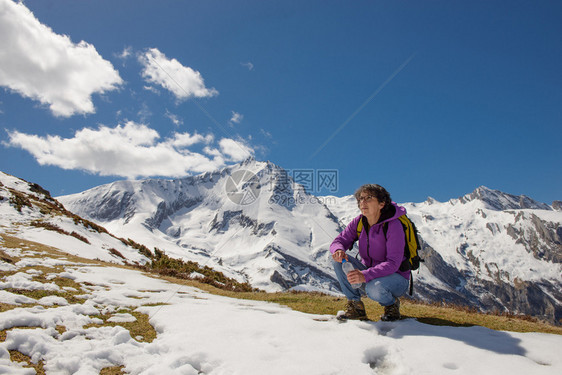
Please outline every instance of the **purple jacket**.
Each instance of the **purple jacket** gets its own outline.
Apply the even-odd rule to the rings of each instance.
[[[410,271],[399,271],[399,267],[404,259],[405,235],[402,225],[398,217],[406,214],[405,208],[400,206],[393,202],[394,209],[382,216],[376,224],[369,228],[368,235],[365,226],[358,239],[357,236],[357,226],[363,215],[360,215],[353,219],[341,233],[335,238],[330,247],[331,254],[340,249],[346,251],[352,248],[355,241],[359,240],[358,244],[361,261],[368,269],[361,271],[365,277],[367,283],[373,279],[397,273],[407,279],[410,277]],[[386,238],[383,229],[383,223],[388,223]]]

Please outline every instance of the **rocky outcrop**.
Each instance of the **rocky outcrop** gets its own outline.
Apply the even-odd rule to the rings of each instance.
[[[225,233],[234,223],[244,228],[251,228],[252,230],[251,234],[258,237],[267,235],[271,233],[275,234],[274,226],[275,222],[261,223],[243,214],[242,209],[237,211],[224,211],[222,214],[222,218],[219,218],[219,214],[217,213],[209,225],[209,232],[216,232]]]
[[[508,234],[519,244],[521,244],[538,259],[549,261],[556,263],[562,263],[562,228],[559,223],[549,222],[542,220],[537,216],[531,213],[525,213],[521,212],[516,214],[516,223],[508,225],[506,229]]]
[[[305,285],[325,290],[339,290],[338,283],[334,276],[309,263],[300,260],[288,254],[284,253],[280,247],[275,244],[269,244],[265,250],[268,254],[267,257],[274,257],[282,268],[278,271],[274,271],[270,278],[271,281],[279,285],[284,289],[288,289],[300,285]]]
[[[165,218],[177,212],[182,209],[189,209],[202,202],[202,197],[190,197],[183,195],[185,194],[179,193],[178,198],[171,202],[161,201],[158,205],[153,215],[149,218],[145,220],[145,223],[148,228],[155,229],[159,228]]]

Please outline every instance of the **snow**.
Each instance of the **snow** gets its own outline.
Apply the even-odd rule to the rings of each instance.
[[[34,303],[38,302],[35,299],[31,298],[21,295],[12,293],[4,290],[0,290],[0,303],[4,303],[12,305],[18,305],[30,303]]]
[[[98,374],[102,368],[123,365],[127,374],[374,374],[429,374],[453,372],[457,374],[494,373],[527,374],[562,374],[562,359],[559,354],[562,335],[497,331],[481,327],[454,327],[425,325],[411,318],[397,322],[357,322],[338,323],[332,316],[307,314],[295,311],[281,305],[257,301],[242,300],[213,295],[195,288],[176,284],[130,269],[74,263],[67,263],[51,274],[74,280],[85,293],[83,304],[69,303],[61,297],[45,297],[39,300],[50,306],[17,307],[0,313],[0,329],[7,330],[6,340],[0,343],[0,373],[19,374],[32,374],[35,370],[22,368],[20,364],[10,360],[9,350],[16,350],[30,357],[34,364],[42,360],[47,374]],[[49,265],[48,254],[35,254],[32,262],[17,262],[17,273],[1,277],[0,302],[7,304],[32,303],[37,301],[5,291],[9,282],[21,281],[23,288],[35,288],[33,267]],[[148,315],[158,337],[150,343],[140,337],[131,337],[130,331],[118,324],[137,321],[133,312]],[[20,249],[7,249],[0,247],[5,252],[20,257],[30,252]],[[114,326],[103,325],[102,314],[109,314]]]
[[[115,323],[124,322],[133,322],[137,320],[134,316],[128,313],[116,313],[118,314],[114,314],[110,319],[109,317],[108,322],[117,322]]]
[[[4,281],[0,281],[0,289],[5,289],[10,288],[15,289],[38,290],[44,290],[57,291],[61,289],[54,283],[50,283],[46,284],[39,282],[31,280],[33,276],[27,273],[23,273],[19,272],[19,273],[4,277]]]

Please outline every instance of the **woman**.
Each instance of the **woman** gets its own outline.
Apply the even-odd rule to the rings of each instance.
[[[400,304],[399,299],[408,289],[410,274],[410,270],[402,271],[398,270],[406,258],[404,254],[405,236],[399,217],[406,214],[405,208],[397,205],[391,201],[390,194],[381,186],[374,184],[368,184],[360,187],[355,194],[361,214],[352,220],[350,224],[335,238],[330,247],[330,251],[333,258],[333,266],[342,291],[348,300],[345,313],[337,318],[341,320],[350,319],[367,319],[364,305],[361,299],[361,289],[354,289],[350,284],[365,283],[364,291],[368,297],[380,303],[385,308],[381,320],[390,321],[400,319]],[[347,256],[346,251],[352,248],[357,239],[361,261]],[[343,258],[350,262],[357,268],[346,275],[342,268],[342,262]],[[356,231],[360,220],[364,225],[359,237]]]

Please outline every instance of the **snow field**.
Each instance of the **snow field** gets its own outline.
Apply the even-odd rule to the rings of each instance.
[[[79,285],[84,303],[63,303],[60,297],[44,297],[53,304],[18,307],[0,313],[1,330],[6,330],[6,340],[0,343],[0,373],[29,374],[35,371],[10,360],[9,350],[16,350],[30,357],[33,362],[43,361],[47,374],[99,374],[101,368],[124,365],[128,374],[348,374],[412,374],[454,373],[459,374],[491,373],[530,374],[557,374],[562,370],[562,361],[558,352],[562,336],[545,334],[501,332],[479,327],[462,328],[429,326],[411,319],[393,323],[377,322],[350,322],[342,324],[327,316],[300,313],[280,305],[256,301],[241,300],[213,295],[194,288],[171,283],[128,269],[81,264],[68,262],[61,267],[58,276],[70,279]],[[33,267],[56,262],[45,254],[34,253],[37,258],[23,258],[9,275],[2,277],[1,283],[19,280],[37,288],[29,277],[34,275]],[[132,338],[129,330],[120,325],[135,320],[133,312],[147,314],[158,335],[154,341],[147,342],[140,337]],[[26,297],[5,291],[7,284],[1,284],[0,303],[13,305],[35,303]],[[117,326],[106,326],[100,318],[102,314],[111,314],[110,320]],[[23,250],[1,248],[15,257],[23,256]]]

